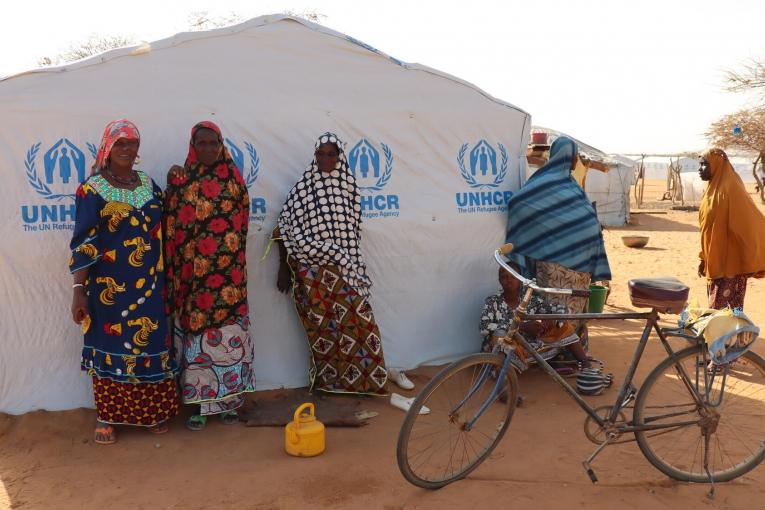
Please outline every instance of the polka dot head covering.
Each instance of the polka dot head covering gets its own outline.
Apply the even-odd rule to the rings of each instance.
[[[310,165],[289,193],[278,220],[278,224],[284,245],[289,255],[306,266],[336,266],[345,280],[363,296],[368,295],[371,284],[360,249],[361,208],[359,191],[354,177],[349,169],[343,143],[334,133],[327,132],[320,136],[315,145],[314,157]],[[319,171],[315,153],[322,144],[335,144],[339,153],[338,162],[330,174]]]

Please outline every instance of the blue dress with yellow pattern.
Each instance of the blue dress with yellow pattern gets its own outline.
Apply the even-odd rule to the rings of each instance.
[[[72,273],[89,266],[86,288],[88,299],[89,317],[83,322],[84,342],[81,365],[90,375],[120,383],[154,383],[173,378],[177,370],[176,362],[170,351],[171,343],[163,303],[164,275],[162,244],[162,191],[145,173],[138,172],[141,183],[134,191],[114,187],[101,175],[95,174],[79,187],[76,194],[76,224],[71,244],[72,254],[69,266]]]

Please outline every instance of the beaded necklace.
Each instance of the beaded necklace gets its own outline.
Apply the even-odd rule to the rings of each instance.
[[[138,172],[141,183],[138,187],[132,190],[124,189],[113,186],[106,178],[99,174],[94,176],[90,180],[90,184],[102,198],[108,202],[114,201],[119,202],[126,203],[136,208],[140,208],[154,197],[152,187],[148,177],[142,172]]]
[[[137,172],[131,171],[130,179],[124,179],[115,174],[109,169],[105,169],[104,172],[108,174],[111,178],[113,180],[123,185],[131,186],[138,182]]]

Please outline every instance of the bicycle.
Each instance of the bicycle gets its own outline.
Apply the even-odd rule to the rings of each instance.
[[[761,462],[765,453],[765,360],[747,349],[735,362],[719,365],[712,364],[703,337],[689,334],[680,328],[659,328],[659,312],[679,313],[687,300],[689,288],[676,279],[647,279],[630,281],[633,306],[652,308],[649,312],[550,314],[527,314],[526,309],[533,292],[587,297],[590,290],[544,288],[518,274],[502,257],[512,249],[511,244],[493,252],[495,260],[522,283],[522,298],[514,313],[513,327],[498,343],[503,350],[517,345],[531,355],[538,366],[558,383],[587,414],[584,427],[586,437],[598,446],[582,464],[592,483],[599,481],[591,464],[607,445],[636,441],[642,453],[653,466],[671,478],[681,481],[710,484],[710,494],[714,494],[714,483],[729,481],[751,470]],[[426,385],[414,401],[404,420],[397,443],[397,459],[400,471],[411,484],[427,489],[437,489],[467,476],[488,457],[505,434],[515,410],[518,394],[518,380],[509,357],[500,352],[470,355],[447,366]],[[592,408],[517,331],[521,320],[587,320],[591,319],[612,320],[645,319],[645,327],[613,404]],[[668,356],[649,373],[638,392],[632,381],[652,331],[656,332]],[[668,341],[670,337],[684,338],[692,345],[675,352]],[[428,414],[418,414],[423,405],[430,409]],[[632,408],[632,418],[628,419],[624,410]],[[634,438],[624,438],[624,434],[634,434]]]

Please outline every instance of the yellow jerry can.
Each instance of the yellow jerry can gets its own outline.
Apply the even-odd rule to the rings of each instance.
[[[315,407],[313,403],[304,403],[297,408],[294,414],[293,421],[287,424],[285,428],[285,449],[288,454],[300,457],[310,457],[320,455],[325,449],[325,426],[315,418]],[[302,413],[307,409],[307,414]]]

